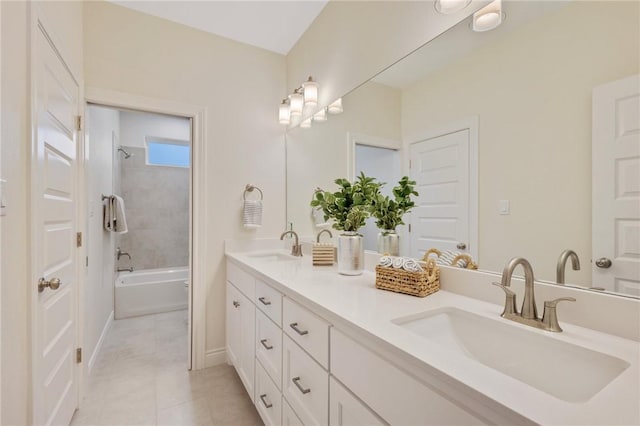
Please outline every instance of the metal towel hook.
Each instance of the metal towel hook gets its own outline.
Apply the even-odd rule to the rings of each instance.
[[[263,192],[257,187],[253,185],[249,184],[247,184],[245,188],[245,190],[243,194],[243,199],[246,200],[247,191],[248,192],[253,192],[255,188],[260,194],[260,200],[263,200]]]

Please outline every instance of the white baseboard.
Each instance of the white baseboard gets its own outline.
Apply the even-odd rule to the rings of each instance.
[[[102,332],[94,350],[89,360],[87,367],[87,375],[91,374],[93,367],[101,350],[103,344],[107,334],[113,322],[114,318],[114,311],[112,310],[103,328]]]
[[[207,350],[205,354],[205,368],[207,368],[222,364],[227,361],[226,352],[226,347],[221,347],[223,348],[219,348],[211,350]]]

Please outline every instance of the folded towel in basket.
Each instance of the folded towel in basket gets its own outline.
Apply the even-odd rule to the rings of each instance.
[[[257,228],[261,227],[262,221],[262,200],[244,200],[243,213],[243,224],[245,228]]]

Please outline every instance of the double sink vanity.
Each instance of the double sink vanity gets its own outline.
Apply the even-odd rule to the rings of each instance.
[[[541,283],[533,285],[539,301],[574,297],[577,302],[563,305],[558,313],[563,332],[550,332],[503,318],[505,294],[491,283],[500,280],[500,275],[443,267],[441,271],[441,290],[423,299],[376,289],[374,268],[379,256],[367,252],[365,273],[355,277],[338,275],[336,266],[313,267],[304,244],[302,257],[291,256],[281,240],[256,240],[249,242],[227,242],[227,352],[265,424],[281,425],[371,425],[375,424],[426,425],[519,424],[640,425],[640,301]],[[510,288],[520,302],[525,294],[524,280],[513,278]]]

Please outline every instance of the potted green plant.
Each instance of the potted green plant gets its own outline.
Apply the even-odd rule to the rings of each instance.
[[[415,204],[411,199],[412,195],[419,196],[415,189],[416,182],[411,180],[405,175],[399,182],[397,186],[392,189],[393,198],[378,193],[372,203],[371,215],[376,219],[376,224],[380,231],[377,240],[377,248],[379,253],[399,256],[399,243],[400,237],[396,231],[397,225],[404,225],[403,216],[413,208]]]
[[[373,177],[368,177],[361,173],[353,183],[344,178],[336,179],[335,182],[339,188],[336,192],[317,190],[311,203],[311,207],[320,207],[323,211],[325,220],[333,219],[332,228],[343,231],[338,237],[338,270],[341,275],[360,275],[364,268],[364,247],[361,235],[357,232],[365,223],[366,219],[370,216],[373,202],[379,195],[380,184]]]

